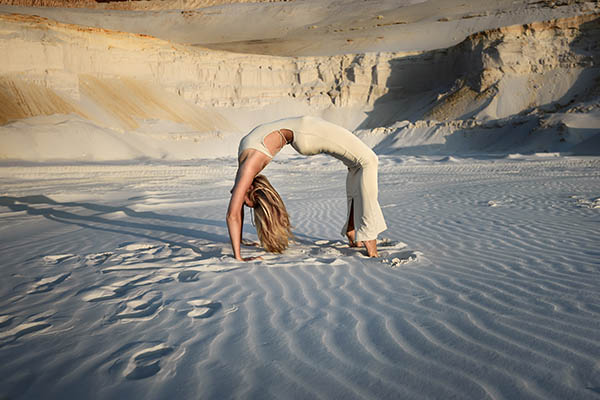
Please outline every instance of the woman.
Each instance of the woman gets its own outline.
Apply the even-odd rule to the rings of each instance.
[[[255,223],[261,244],[267,251],[279,253],[286,249],[292,236],[287,212],[281,198],[265,177],[259,174],[277,153],[287,144],[291,144],[294,149],[303,155],[328,154],[342,161],[349,168],[346,183],[348,206],[348,217],[341,233],[347,236],[352,247],[365,246],[370,257],[377,257],[376,239],[378,234],[387,228],[377,198],[377,169],[378,159],[374,152],[352,133],[344,128],[321,119],[313,117],[298,117],[284,119],[257,126],[240,141],[238,156],[239,164],[227,213],[227,223],[234,255],[237,260],[249,261],[260,257],[242,258],[240,250],[242,240],[243,204],[255,210]]]

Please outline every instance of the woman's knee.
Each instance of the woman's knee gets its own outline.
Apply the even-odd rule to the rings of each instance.
[[[361,162],[362,168],[371,167],[377,168],[378,164],[378,156],[372,151],[370,151],[369,154],[362,158]]]

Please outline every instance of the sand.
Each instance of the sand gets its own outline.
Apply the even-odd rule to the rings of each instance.
[[[349,248],[338,233],[344,213],[343,164],[325,157],[274,162],[267,171],[288,205],[297,241],[281,256],[269,255],[256,248],[243,246],[244,255],[263,254],[263,261],[242,264],[232,258],[223,216],[235,166],[233,158],[191,164],[2,166],[0,173],[5,194],[0,195],[3,281],[0,350],[2,357],[2,392],[10,398],[165,398],[175,393],[182,398],[557,398],[595,398],[599,390],[600,321],[597,224],[599,219],[600,161],[596,158],[523,156],[516,154],[506,158],[478,159],[381,156],[380,199],[390,229],[380,237],[381,260],[368,259],[361,251]],[[257,240],[253,227],[248,223],[246,239]]]
[[[82,0],[65,9],[60,1],[0,0],[0,226],[0,399],[113,399],[118,398],[181,399],[594,399],[600,397],[600,83],[600,9],[595,1],[296,1],[283,2],[198,0],[114,2],[94,5]],[[345,216],[345,166],[327,156],[303,157],[286,147],[265,170],[289,209],[295,240],[283,255],[268,254],[256,245],[256,232],[246,215],[243,255],[260,255],[264,259],[243,264],[233,259],[224,217],[234,179],[238,139],[259,122],[303,114],[319,116],[349,128],[379,155],[379,199],[389,228],[378,237],[380,259],[367,258],[364,250],[350,248],[339,232]]]

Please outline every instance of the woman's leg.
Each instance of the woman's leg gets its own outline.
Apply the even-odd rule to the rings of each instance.
[[[349,217],[346,230],[346,235],[348,238],[350,247],[362,247],[362,242],[356,242],[355,239],[355,235],[356,233],[354,223],[354,205],[353,200],[350,200],[351,203],[349,213]]]
[[[349,212],[349,216],[348,221],[346,227],[346,235],[348,238],[350,247],[366,247],[367,253],[369,257],[378,257],[378,253],[375,239],[363,241],[356,241],[356,231],[354,223],[354,199],[351,199],[350,202]]]
[[[378,257],[376,242],[377,235],[387,228],[378,201],[378,189],[377,178],[378,161],[375,154],[371,152],[370,157],[366,157],[357,173],[358,187],[358,195],[354,204],[356,217],[361,219],[356,224],[355,240],[363,242],[370,257]]]
[[[342,234],[345,234],[348,238],[350,247],[357,247],[360,245],[355,241],[356,232],[354,216],[355,212],[354,199],[359,194],[357,189],[359,184],[358,180],[357,169],[355,168],[349,168],[346,180],[347,208],[348,216],[345,224],[342,230]]]

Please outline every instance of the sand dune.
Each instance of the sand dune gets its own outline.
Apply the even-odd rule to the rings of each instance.
[[[470,2],[459,0],[369,0],[368,5],[362,0],[301,0],[303,1],[245,3],[237,2],[209,7],[201,4],[187,8],[191,2],[153,1],[158,7],[176,4],[175,9],[160,12],[144,11],[139,6],[146,2],[109,3],[109,7],[131,7],[139,10],[106,12],[98,10],[28,7],[0,6],[1,12],[33,14],[68,23],[150,35],[175,42],[238,52],[290,56],[309,56],[374,52],[421,51],[450,47],[457,44],[473,33],[505,26],[575,16],[597,10],[598,2],[545,0],[541,1],[485,0]]]

